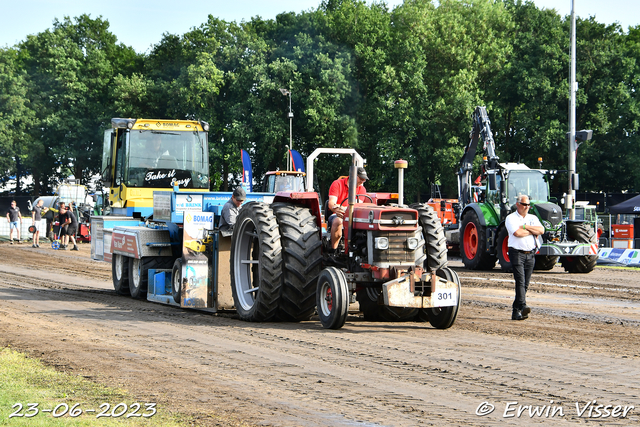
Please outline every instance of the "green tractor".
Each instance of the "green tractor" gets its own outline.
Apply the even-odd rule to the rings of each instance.
[[[515,204],[519,195],[528,195],[531,205],[530,214],[536,215],[545,229],[545,233],[538,238],[539,244],[535,265],[535,270],[551,270],[559,260],[566,271],[573,273],[589,273],[595,267],[597,259],[597,217],[593,208],[584,207],[580,219],[572,220],[564,218],[561,207],[550,201],[549,180],[556,172],[539,169],[531,169],[525,165],[517,163],[500,163],[496,154],[488,116],[485,107],[477,107],[473,114],[474,123],[469,144],[462,159],[458,175],[460,211],[458,221],[460,226],[456,233],[451,234],[451,240],[458,240],[462,260],[466,268],[474,270],[492,270],[498,260],[503,271],[511,271],[511,264],[508,253],[508,233],[505,226],[506,216],[515,210]],[[481,182],[486,182],[482,187],[473,186],[471,181],[472,163],[480,136],[483,140],[485,156],[482,167]]]

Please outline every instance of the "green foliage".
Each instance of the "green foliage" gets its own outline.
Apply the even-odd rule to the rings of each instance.
[[[13,49],[0,49],[0,169],[3,173],[0,178],[0,182],[6,182],[9,176],[22,176],[26,172],[22,169],[29,160],[29,152],[41,149],[37,141],[30,137],[29,131],[34,125],[35,113],[27,96],[28,90],[28,82],[26,72],[17,65],[17,51]]]
[[[306,157],[317,147],[355,147],[368,161],[369,189],[393,191],[397,185],[393,161],[400,158],[408,160],[406,199],[415,201],[428,195],[431,183],[441,183],[445,196],[456,197],[455,171],[468,139],[472,112],[477,105],[486,105],[492,122],[497,151],[502,161],[522,161],[534,167],[541,156],[547,168],[566,169],[568,150],[566,144],[569,60],[569,21],[552,10],[539,10],[531,0],[408,0],[391,11],[384,3],[350,0],[324,0],[315,11],[279,14],[274,21],[257,17],[239,24],[212,17],[183,35],[165,34],[146,56],[118,43],[107,21],[86,16],[53,21],[53,28],[32,36],[14,48],[0,50],[0,164],[6,176],[34,174],[36,192],[51,186],[56,179],[70,173],[86,178],[100,169],[101,134],[111,117],[186,118],[209,121],[211,190],[228,190],[240,180],[240,149],[249,151],[258,181],[269,170],[286,169],[289,140],[289,97],[281,95],[280,88],[291,91],[293,147]],[[616,25],[606,26],[592,19],[578,20],[577,127],[594,130],[593,140],[580,146],[577,165],[584,191],[620,191],[640,188],[638,159],[640,28],[630,28],[627,34]],[[317,161],[315,187],[325,193],[333,179],[347,173],[348,159],[328,156]],[[562,191],[565,179],[559,179],[554,190]]]
[[[85,14],[72,20],[66,16],[62,21],[54,20],[53,29],[29,37],[19,46],[19,62],[28,82],[27,97],[35,114],[28,131],[30,139],[38,142],[27,147],[27,158],[22,164],[34,177],[36,195],[41,187],[45,190],[54,187],[56,179],[72,174],[86,182],[90,176],[98,172],[100,166],[102,145],[101,129],[108,125],[113,110],[110,92],[115,76],[115,70],[123,71],[135,69],[137,61],[132,49],[116,44],[116,37],[108,31],[109,23],[100,18],[92,19]]]

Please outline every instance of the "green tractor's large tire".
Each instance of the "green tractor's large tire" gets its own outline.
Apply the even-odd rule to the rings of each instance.
[[[316,220],[308,208],[281,203],[275,203],[271,207],[275,214],[279,226],[282,249],[283,282],[277,318],[284,321],[297,321],[308,320],[314,312],[316,305],[316,295],[317,280],[321,270],[322,256],[321,249],[322,243]]]
[[[426,322],[428,321],[434,328],[441,329],[446,329],[451,327],[456,320],[459,309],[461,298],[461,285],[459,277],[456,272],[447,267],[436,271],[436,275],[449,281],[457,284],[458,288],[458,298],[456,306],[427,308],[419,309],[418,314],[418,320]]]
[[[273,321],[278,313],[282,284],[283,259],[280,233],[276,217],[272,209],[267,204],[260,202],[248,202],[240,211],[237,217],[232,236],[230,261],[232,294],[237,312],[241,320],[257,322]]]
[[[543,271],[547,271],[552,269],[557,263],[560,257],[559,256],[535,255],[535,261],[534,270]]]
[[[589,273],[594,269],[597,262],[598,256],[596,255],[589,255],[587,256],[582,256],[560,257],[560,261],[565,271],[572,273]],[[568,222],[567,225],[567,232],[569,240],[575,240],[581,243],[593,244],[597,244],[597,239],[595,231],[586,223]]]
[[[117,254],[112,254],[112,278],[115,291],[119,295],[130,296],[129,279],[129,257]]]
[[[412,204],[409,207],[418,211],[418,218],[422,231],[426,247],[426,260],[422,266],[428,271],[434,271],[446,267],[447,263],[447,251],[446,240],[443,228],[439,219],[432,207],[426,204]]]
[[[492,270],[495,265],[496,259],[495,255],[492,255],[486,251],[486,232],[485,227],[481,225],[477,215],[475,211],[470,210],[462,216],[460,231],[460,251],[463,263],[467,269],[474,270]]]
[[[508,241],[509,235],[506,227],[502,227],[498,234],[497,247],[496,245],[498,261],[503,272],[512,272],[513,270],[508,251]]]

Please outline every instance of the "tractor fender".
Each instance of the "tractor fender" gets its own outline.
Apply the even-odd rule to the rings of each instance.
[[[463,211],[460,216],[460,221],[468,210],[474,210],[477,216],[481,226],[487,226],[485,227],[496,229],[501,223],[499,216],[495,212],[494,208],[486,203],[471,203],[465,207]]]
[[[466,206],[463,210],[460,216],[460,221],[466,213],[472,210],[476,213],[480,226],[485,227],[486,234],[484,237],[487,241],[487,250],[490,254],[495,255],[497,250],[496,246],[496,242],[499,232],[505,225],[504,221],[498,221],[488,207],[486,210],[482,208],[481,204],[473,203]]]
[[[460,220],[464,217],[467,212],[472,210],[475,211],[481,226],[486,226],[487,224],[486,223],[485,216],[482,210],[479,205],[480,204],[472,203],[466,206],[463,210],[460,216]]]
[[[316,222],[320,231],[322,230],[322,219],[318,194],[314,192],[278,192],[274,198],[273,203],[282,202],[292,205],[302,206],[308,208],[316,219]]]

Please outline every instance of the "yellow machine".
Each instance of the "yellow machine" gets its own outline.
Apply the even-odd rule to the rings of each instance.
[[[210,236],[206,238],[201,240],[194,240],[184,241],[183,244],[185,247],[193,252],[205,252],[206,248],[206,245],[212,244],[212,240]]]
[[[208,137],[209,124],[201,121],[151,119],[134,119],[112,118],[112,129],[105,130],[102,169],[102,179],[104,187],[109,187],[109,204],[112,214],[128,216],[146,216],[151,214],[153,209],[153,191],[172,190],[177,186],[179,190],[208,192],[209,186]]]

